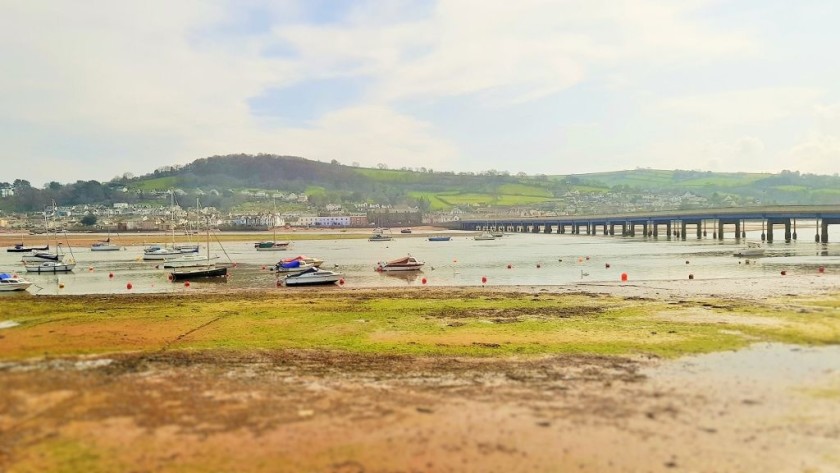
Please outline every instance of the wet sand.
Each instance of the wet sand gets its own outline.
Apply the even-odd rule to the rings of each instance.
[[[744,350],[664,360],[648,356],[603,356],[587,353],[530,357],[472,357],[357,354],[327,350],[241,350],[173,351],[4,361],[0,365],[0,471],[63,471],[271,471],[379,472],[472,471],[481,472],[540,471],[688,471],[697,472],[752,471],[830,472],[840,470],[840,346],[804,347],[780,344],[759,344]],[[838,275],[794,275],[745,281],[655,281],[640,283],[501,288],[507,291],[614,294],[628,299],[683,300],[733,299],[796,304],[796,298],[827,296],[840,292]],[[335,289],[364,297],[372,291]],[[441,289],[417,289],[414,295]]]

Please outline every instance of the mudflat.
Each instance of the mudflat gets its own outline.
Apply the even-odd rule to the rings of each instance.
[[[836,446],[840,440],[840,298],[832,279],[804,279],[788,280],[784,296],[692,290],[683,283],[606,287],[345,290],[291,291],[5,298],[0,338],[0,471],[334,471],[338,472],[457,471],[834,471],[840,468]]]

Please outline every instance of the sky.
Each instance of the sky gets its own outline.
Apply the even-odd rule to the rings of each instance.
[[[106,180],[127,173],[142,175],[166,165],[185,164],[202,157],[237,153],[290,155],[348,164],[478,172],[491,169],[532,174],[568,174],[641,168],[779,172],[783,169],[822,174],[840,173],[840,27],[840,2],[833,0],[516,0],[360,1],[338,0],[172,0],[62,2],[53,0],[0,0],[0,182],[23,178],[38,186],[49,181]]]

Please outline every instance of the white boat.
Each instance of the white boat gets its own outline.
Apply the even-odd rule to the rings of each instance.
[[[0,292],[17,291],[21,291],[25,290],[32,285],[32,282],[14,275],[10,275],[6,273],[0,273]]]
[[[504,235],[504,233],[499,231],[490,232],[490,234],[495,238],[502,238]]]
[[[487,232],[484,232],[480,234],[475,236],[474,235],[474,240],[479,241],[491,240],[495,240],[496,238],[491,233]]]
[[[311,267],[311,268],[299,273],[286,276],[283,281],[286,286],[322,285],[329,284],[333,284],[339,281],[343,278],[343,274]]]
[[[206,267],[211,262],[216,263],[213,261],[219,259],[219,256],[210,257],[206,257],[197,253],[190,254],[183,254],[173,259],[166,259],[163,265],[163,269],[184,268]]]
[[[48,261],[37,263],[24,263],[27,272],[48,273],[69,272],[73,270],[76,265],[75,261],[71,259],[70,261],[62,262]]]
[[[758,243],[752,242],[748,242],[746,247],[736,250],[733,254],[733,256],[738,257],[756,257],[763,256],[766,250]]]
[[[177,258],[183,255],[181,251],[172,247],[167,247],[158,245],[154,245],[144,249],[143,260],[150,261],[160,261]]]
[[[410,256],[386,262],[380,262],[377,264],[376,271],[416,271],[421,269],[426,264],[409,255]]]

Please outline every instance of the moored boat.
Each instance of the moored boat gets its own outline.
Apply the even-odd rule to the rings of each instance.
[[[405,234],[410,234],[412,233],[412,229],[410,228],[405,228],[400,230],[400,233]]]
[[[0,273],[0,292],[17,291],[21,291],[26,290],[33,283],[29,281],[16,275],[10,275],[6,273]]]
[[[293,260],[291,261],[282,261],[277,263],[274,268],[274,272],[281,274],[288,274],[299,273],[316,267],[315,265],[298,260]]]
[[[207,266],[212,261],[220,258],[217,256],[207,258],[196,253],[186,254],[170,259],[165,260],[163,267],[164,269],[185,268],[194,268]]]
[[[413,271],[420,270],[426,264],[409,255],[409,256],[385,262],[379,262],[374,270],[378,271]]]
[[[343,274],[331,271],[318,269],[319,268],[311,267],[296,274],[286,275],[282,282],[287,286],[321,285],[334,284],[343,278]]]
[[[449,241],[451,240],[451,236],[430,236],[429,238],[428,236],[428,241],[435,241],[433,242],[442,241]]]
[[[34,248],[25,246],[24,246],[24,243],[16,244],[11,248],[7,248],[6,252],[30,252],[34,250]]]
[[[289,249],[290,242],[264,241],[253,244],[257,251],[285,251]]]
[[[495,238],[491,233],[487,232],[484,232],[480,234],[473,237],[474,240],[478,241],[491,240],[495,240],[496,236]]]
[[[204,264],[206,265],[196,267],[180,268],[173,270],[170,275],[172,281],[186,280],[190,280],[202,278],[226,277],[228,268],[224,266],[218,267],[214,264]]]
[[[73,270],[76,265],[75,261],[71,260],[66,262],[58,261],[28,262],[23,263],[27,272],[48,273],[69,272]]]
[[[746,247],[737,250],[733,252],[733,256],[738,257],[754,257],[763,256],[766,250],[758,243],[752,242],[748,242]]]
[[[309,264],[315,267],[320,267],[324,261],[321,259],[304,255],[297,255],[299,256],[288,258],[281,259],[281,263],[286,263],[294,261],[299,261],[302,263]]]
[[[106,240],[95,242],[91,245],[91,251],[119,251],[120,247],[111,243],[109,236]]]

